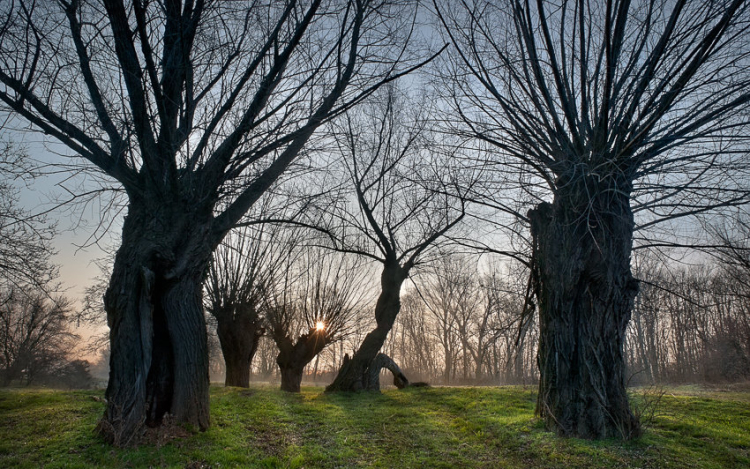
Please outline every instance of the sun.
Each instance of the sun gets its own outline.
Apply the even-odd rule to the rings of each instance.
[[[325,329],[325,325],[324,322],[320,321],[319,320],[316,324],[316,328],[318,331],[322,331]]]

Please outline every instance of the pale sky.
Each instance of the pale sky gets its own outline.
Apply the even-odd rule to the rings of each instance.
[[[47,217],[49,221],[57,221],[58,233],[52,243],[57,252],[52,261],[59,266],[60,274],[58,280],[62,285],[65,295],[79,308],[82,303],[86,288],[94,283],[95,277],[101,273],[95,261],[105,256],[105,252],[95,244],[84,247],[99,223],[99,216],[97,212],[100,208],[96,203],[87,206],[75,205],[51,211]],[[67,180],[66,185],[70,186],[80,183],[81,179],[71,179],[68,171],[36,178],[25,188],[22,183],[15,184],[20,191],[20,206],[31,213],[38,213],[50,210],[56,205],[55,200],[67,196],[60,185]],[[67,160],[54,152],[58,147],[41,144],[41,134],[25,132],[19,133],[5,129],[0,131],[0,140],[9,140],[24,147],[31,159],[38,163],[58,163]],[[117,245],[120,234],[120,226],[116,222],[102,241],[104,245]],[[100,328],[81,327],[75,331],[85,340]]]

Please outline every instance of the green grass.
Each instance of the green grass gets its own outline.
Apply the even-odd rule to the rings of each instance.
[[[750,468],[750,392],[711,392],[697,388],[669,389],[660,402],[655,417],[642,438],[628,442],[561,439],[546,431],[533,415],[535,391],[518,387],[480,388],[419,388],[347,395],[325,395],[320,388],[303,388],[302,394],[288,394],[269,387],[242,389],[217,387],[212,389],[212,425],[209,431],[169,440],[158,434],[150,444],[133,449],[115,449],[103,443],[92,431],[105,405],[95,399],[102,391],[68,392],[16,389],[0,391],[0,468],[168,467],[195,468],[255,467],[259,468],[384,467],[470,468],[474,467],[567,468],[589,467],[616,468]],[[643,397],[634,396],[635,406],[642,405]]]

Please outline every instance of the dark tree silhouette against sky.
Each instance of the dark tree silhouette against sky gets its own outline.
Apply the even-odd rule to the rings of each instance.
[[[3,109],[69,148],[87,170],[103,173],[127,193],[127,214],[105,302],[110,330],[111,358],[106,411],[98,430],[115,445],[134,444],[143,424],[158,426],[167,411],[176,421],[201,430],[209,426],[207,337],[202,307],[202,280],[213,251],[229,231],[296,158],[315,130],[331,117],[340,114],[384,83],[408,72],[426,61],[410,44],[417,7],[412,2],[356,0],[349,1],[317,0],[256,3],[207,1],[82,1],[39,2],[18,0],[0,5],[0,100]]]
[[[455,45],[446,76],[446,93],[455,110],[454,130],[479,142],[490,152],[500,178],[513,179],[519,172],[533,176],[525,190],[534,193],[537,205],[523,217],[530,225],[533,245],[532,268],[540,318],[539,366],[541,375],[538,410],[548,427],[563,435],[591,438],[618,437],[629,438],[639,434],[640,426],[630,409],[625,388],[624,339],[638,285],[629,268],[634,232],[667,220],[693,216],[748,200],[747,136],[750,95],[748,2],[741,0],[710,1],[610,0],[599,2],[514,0],[509,2],[484,1],[436,2],[446,37]]]

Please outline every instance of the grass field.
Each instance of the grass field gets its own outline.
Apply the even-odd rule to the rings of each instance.
[[[69,392],[17,389],[0,391],[0,468],[166,467],[197,468],[256,467],[260,468],[379,467],[471,468],[475,467],[566,468],[750,468],[750,391],[708,391],[697,387],[669,388],[658,403],[654,417],[642,438],[628,442],[561,439],[546,431],[534,417],[535,390],[518,387],[480,388],[417,388],[385,391],[381,394],[325,395],[320,388],[304,388],[301,394],[287,394],[270,387],[243,389],[216,387],[212,389],[212,426],[208,431],[176,439],[167,434],[151,434],[151,442],[136,449],[116,450],[100,441],[92,431],[105,405],[95,399],[102,391]],[[636,408],[644,403],[641,392],[634,395]]]

